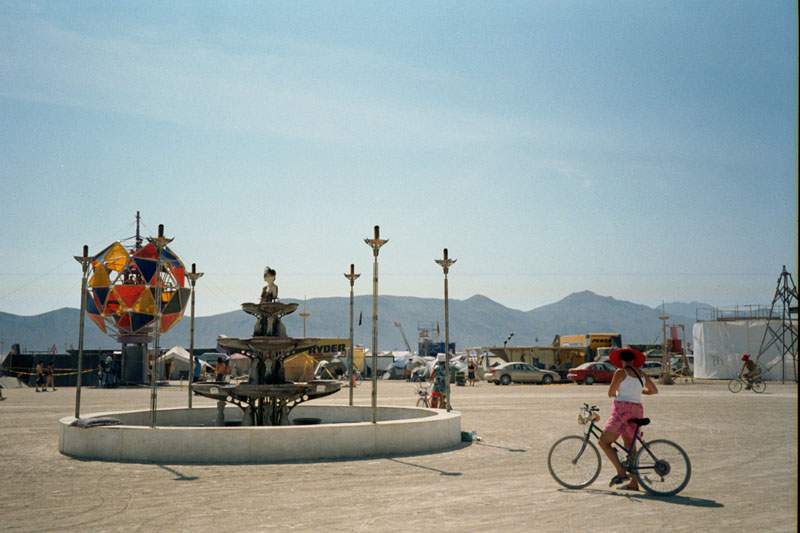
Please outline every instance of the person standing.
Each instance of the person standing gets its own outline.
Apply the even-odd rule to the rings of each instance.
[[[615,468],[617,473],[612,479],[609,486],[618,485],[630,481],[622,490],[639,490],[637,479],[628,475],[622,464],[612,443],[622,436],[625,448],[631,450],[631,456],[635,456],[635,442],[631,448],[636,427],[630,420],[643,417],[642,394],[655,395],[658,391],[655,385],[648,376],[639,370],[646,360],[645,354],[627,347],[609,353],[609,360],[617,369],[614,374],[607,395],[613,399],[611,413],[603,428],[603,432],[599,440],[599,444]]]
[[[411,381],[411,377],[414,365],[413,357],[411,356],[410,355],[406,363],[405,374],[406,381],[409,382]]]
[[[46,392],[46,388],[45,384],[43,362],[39,361],[36,367],[36,392],[40,392],[40,385],[42,388],[42,392]]]
[[[196,356],[194,356],[194,361],[193,376],[192,383],[197,382],[200,380],[201,372],[201,364],[199,358]]]
[[[475,386],[476,375],[476,371],[477,365],[473,359],[469,359],[467,366],[468,374],[468,381],[470,386]]]
[[[46,382],[45,387],[45,391],[48,385],[52,387],[52,391],[56,391],[54,383],[54,363],[51,361],[45,370]]]
[[[431,407],[444,409],[446,406],[445,390],[446,386],[446,377],[445,354],[440,352],[437,356],[437,360],[430,377],[433,384],[433,389],[431,397]]]

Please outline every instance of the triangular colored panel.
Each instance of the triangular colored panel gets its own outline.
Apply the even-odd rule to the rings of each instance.
[[[185,310],[190,298],[191,294],[191,288],[181,288],[177,290],[180,292],[181,304],[181,308]]]
[[[153,298],[150,290],[143,290],[140,296],[131,308],[138,313],[145,313],[154,314],[156,310],[155,306],[155,302]]]
[[[105,267],[102,264],[97,266],[93,275],[89,283],[89,286],[94,287],[108,287],[111,285],[108,273]]]
[[[103,317],[97,314],[88,314],[89,318],[105,333],[107,333],[105,321],[104,321]]]
[[[130,313],[125,313],[123,314],[122,314],[117,322],[118,327],[122,329],[129,329],[131,325],[131,320]]]
[[[108,246],[94,256],[92,260],[93,264],[99,263],[104,261],[106,255],[110,250],[116,243],[113,244]]]
[[[166,291],[162,292],[162,296],[167,296],[169,299],[163,309],[162,313],[165,314],[176,313],[180,313],[181,309],[180,294],[176,291]]]
[[[149,314],[144,314],[133,312],[130,313],[131,325],[131,332],[136,333],[143,328],[149,324],[153,319],[153,315]]]
[[[145,283],[152,284],[156,271],[157,265],[156,261],[152,260],[139,258],[137,257],[135,261],[137,267],[144,279]]]
[[[151,242],[132,255],[138,258],[143,258],[155,260],[157,259],[157,251],[155,246]]]
[[[120,304],[119,300],[115,292],[112,290],[109,294],[104,307],[102,311],[104,315],[113,315],[119,313]]]
[[[160,330],[162,334],[172,328],[171,327],[175,325],[180,317],[180,315],[176,314],[170,314],[161,316],[161,328]]]
[[[143,285],[119,285],[114,288],[114,291],[120,300],[129,308],[133,308],[136,302],[145,288]]]
[[[173,266],[172,271],[174,277],[180,287],[184,287],[185,275],[185,269],[181,266]]]
[[[165,247],[162,251],[162,258],[163,260],[172,262],[178,260],[177,256],[168,248],[170,247]]]
[[[126,264],[128,259],[128,253],[122,245],[118,242],[115,242],[110,248],[104,259],[106,266],[109,270],[122,271]]]
[[[110,289],[106,287],[99,287],[97,288],[93,288],[92,292],[95,296],[98,309],[102,309],[105,305],[106,300],[108,296]]]
[[[101,314],[99,309],[96,304],[96,302],[92,294],[87,294],[86,312],[90,314],[99,315]]]

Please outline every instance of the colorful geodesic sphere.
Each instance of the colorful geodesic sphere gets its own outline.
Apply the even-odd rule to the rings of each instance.
[[[160,304],[161,314],[159,332],[164,334],[182,318],[191,294],[191,289],[185,286],[185,267],[179,258],[166,246],[162,247],[160,272],[157,276],[158,262],[158,249],[152,240],[144,246],[127,248],[117,241],[92,258],[87,298],[87,314],[103,332],[115,337],[132,336],[152,336],[155,332],[157,285],[161,285]]]

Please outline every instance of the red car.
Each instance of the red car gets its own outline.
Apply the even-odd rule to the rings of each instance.
[[[567,379],[579,383],[583,383],[590,385],[596,382],[601,383],[610,383],[616,368],[611,364],[607,362],[588,362],[569,370],[567,374]]]

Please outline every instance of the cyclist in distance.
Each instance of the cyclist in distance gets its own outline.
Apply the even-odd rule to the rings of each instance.
[[[617,473],[612,479],[609,486],[618,485],[630,481],[622,490],[639,490],[638,482],[625,471],[612,444],[621,436],[627,450],[632,445],[636,425],[627,421],[630,419],[643,417],[643,409],[641,401],[642,394],[653,395],[658,393],[657,387],[648,376],[639,370],[646,360],[645,354],[630,348],[623,348],[610,352],[609,357],[610,362],[619,369],[614,373],[607,395],[613,399],[611,413],[603,428],[603,432],[599,440],[599,444],[615,468]],[[630,456],[636,456],[633,449]]]
[[[752,390],[753,380],[756,376],[757,371],[757,367],[755,362],[751,360],[749,354],[744,354],[742,357],[743,365],[742,369],[740,373],[747,383],[746,390]]]

